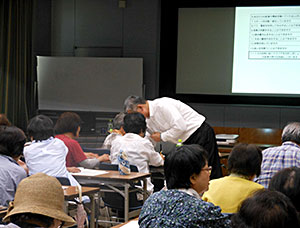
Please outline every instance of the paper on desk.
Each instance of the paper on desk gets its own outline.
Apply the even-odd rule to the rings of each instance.
[[[126,224],[120,227],[125,228],[138,228],[139,227],[138,222],[138,220],[135,220],[131,221]]]
[[[78,173],[72,173],[72,175],[85,176],[95,176],[104,174],[108,173],[107,171],[99,170],[92,169],[88,169],[81,167],[78,168],[82,171]]]

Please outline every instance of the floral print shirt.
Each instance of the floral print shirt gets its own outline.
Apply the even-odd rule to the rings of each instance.
[[[199,199],[194,196],[182,191],[174,189],[169,190],[162,190],[153,194],[148,198],[144,204],[139,217],[139,224],[141,228],[148,227],[154,228],[155,227],[175,227],[179,228],[198,227],[206,228],[211,227],[216,227],[220,228],[224,227],[231,227],[230,222],[227,216],[222,214],[219,206],[215,206],[211,203],[206,202],[201,199]]]

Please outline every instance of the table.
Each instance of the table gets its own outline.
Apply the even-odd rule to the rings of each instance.
[[[131,217],[135,215],[137,215],[138,214],[134,211],[129,212],[129,188],[131,184],[133,184],[138,181],[143,181],[143,200],[145,201],[147,197],[146,188],[147,190],[147,185],[146,178],[150,177],[152,175],[149,173],[132,172],[128,175],[121,175],[120,176],[119,171],[106,171],[106,173],[105,174],[89,176],[83,175],[81,177],[80,173],[76,173],[74,176],[81,185],[93,184],[100,185],[100,186],[104,184],[120,194],[124,197],[124,218],[126,223],[129,219],[129,217]],[[113,187],[116,186],[120,186],[124,187],[124,191],[121,191]],[[100,190],[101,192],[101,187]]]
[[[97,194],[99,192],[100,188],[98,187],[88,187],[82,186],[82,195],[88,195],[91,199],[91,214],[90,227],[93,228],[95,227],[95,205],[95,194]],[[66,201],[71,200],[79,196],[78,187],[74,186],[63,186],[65,199]]]

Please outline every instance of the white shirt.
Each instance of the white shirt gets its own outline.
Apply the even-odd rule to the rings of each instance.
[[[120,137],[122,137],[122,135],[117,133],[111,132],[113,133],[111,133],[106,137],[104,142],[102,146],[102,147],[106,149],[110,149],[113,141],[117,138]]]
[[[118,164],[118,156],[121,150],[127,154],[129,163],[133,165],[137,166],[139,172],[146,173],[150,173],[149,165],[156,166],[161,166],[165,163],[159,153],[155,151],[152,143],[148,140],[142,137],[137,134],[131,133],[126,133],[124,136],[120,137],[113,141],[111,149],[110,158],[112,164]],[[147,178],[147,189],[151,194],[153,191],[153,187],[154,187],[149,178]]]
[[[182,139],[182,142],[186,141],[202,124],[205,120],[205,117],[201,115],[194,110],[189,106],[185,104],[180,101],[171,98],[163,97],[164,98],[159,98],[152,101],[148,100],[149,106],[150,117],[146,119],[147,123],[147,131],[150,133],[157,132],[161,132],[161,141],[168,141],[176,144],[178,141],[178,139]]]
[[[59,177],[65,177],[69,179],[73,187],[79,184],[72,175],[67,171],[66,164],[66,157],[69,149],[65,146],[64,142],[56,138],[50,137],[49,139],[40,141],[34,141],[28,146],[24,147],[24,156],[27,166],[29,170],[29,175],[33,175],[33,174],[41,172],[46,174],[50,176]]]

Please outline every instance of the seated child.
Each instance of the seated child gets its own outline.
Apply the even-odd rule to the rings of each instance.
[[[233,149],[229,156],[228,161],[228,168],[230,175],[222,178],[216,179],[210,181],[209,190],[205,192],[203,196],[203,200],[213,203],[213,204],[221,207],[223,213],[236,213],[242,201],[243,201],[254,193],[254,192],[263,188],[263,186],[257,183],[253,182],[253,179],[260,174],[260,171],[262,159],[262,154],[260,149],[256,146],[252,144],[237,144]]]
[[[184,145],[171,152],[167,155],[164,167],[167,186],[168,190],[161,190],[152,194],[145,202],[139,216],[139,228],[152,227],[216,227],[214,228],[230,227],[230,221],[227,215],[223,215],[220,208],[202,200],[200,196],[208,187],[210,176],[211,167],[208,167],[207,154],[205,150],[198,145],[193,144],[191,145]]]
[[[66,167],[76,167],[80,166],[86,168],[93,168],[98,167],[100,162],[109,161],[109,155],[105,154],[101,156],[91,153],[84,153],[79,143],[74,138],[79,137],[80,127],[82,122],[78,114],[71,112],[66,112],[61,114],[57,121],[55,125],[55,133],[57,134],[55,137],[63,141],[69,150],[66,159]],[[89,157],[88,159],[87,154]]]
[[[44,115],[39,115],[32,118],[29,122],[27,127],[28,135],[31,139],[32,143],[24,148],[24,155],[25,161],[29,170],[29,175],[41,172],[51,176],[58,177],[67,177],[70,181],[71,185],[76,186],[78,183],[72,175],[67,171],[66,164],[66,158],[68,151],[68,149],[62,141],[53,137],[54,133],[53,124],[52,120],[48,117]]]
[[[106,149],[110,149],[111,147],[112,141],[113,141],[117,138],[124,135],[125,133],[124,128],[123,130],[124,120],[125,113],[121,112],[115,116],[113,120],[113,125],[114,129],[112,129],[112,130],[108,136],[106,137],[102,147]]]
[[[26,137],[23,131],[17,127],[11,126],[0,126],[0,205],[7,206],[9,201],[13,200],[15,193],[17,187],[20,181],[27,176],[25,169],[20,166],[17,162],[19,158],[23,153],[24,145],[26,141]]]
[[[138,113],[130,113],[125,115],[124,120],[124,131],[126,132],[124,136],[116,138],[113,142],[111,148],[111,152],[110,157],[112,164],[118,164],[118,156],[121,150],[127,154],[129,163],[138,167],[139,172],[149,173],[149,165],[156,166],[162,166],[164,162],[163,158],[159,153],[155,151],[153,145],[149,140],[144,138],[146,129],[146,123],[145,118],[142,114]],[[147,178],[147,189],[149,193],[153,193],[153,184],[151,183],[150,178]]]

